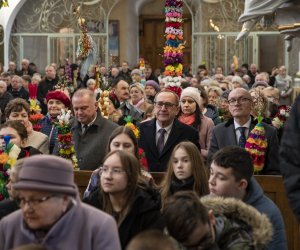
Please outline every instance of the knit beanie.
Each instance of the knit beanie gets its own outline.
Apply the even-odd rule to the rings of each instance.
[[[154,91],[158,92],[160,91],[160,87],[158,83],[156,81],[152,80],[148,80],[147,82],[146,80],[145,86],[151,86],[156,90]]]
[[[139,69],[133,69],[131,72],[131,76],[134,74],[136,74],[140,76],[141,76],[142,73],[141,72]]]
[[[201,104],[201,99],[200,94],[198,89],[194,87],[188,87],[184,89],[183,90],[181,94],[180,101],[185,97],[189,97],[193,99],[198,105],[200,108]]]

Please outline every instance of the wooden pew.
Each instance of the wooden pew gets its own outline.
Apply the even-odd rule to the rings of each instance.
[[[275,202],[275,203],[279,208],[282,214],[285,224],[286,231],[288,242],[288,250],[300,250],[299,224],[290,207],[288,202],[283,183],[282,176],[254,176],[259,183],[263,189],[266,195]],[[74,173],[75,181],[78,186],[79,190],[82,195],[86,188],[91,175],[92,171],[75,171]],[[164,173],[151,173],[156,183],[156,184],[160,184],[164,176]]]

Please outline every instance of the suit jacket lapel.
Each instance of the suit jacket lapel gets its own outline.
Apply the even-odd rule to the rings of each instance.
[[[183,129],[183,126],[175,119],[173,123],[172,128],[169,135],[167,140],[164,146],[163,150],[161,154],[162,155],[167,151],[173,146],[177,143],[176,142],[182,133]]]
[[[158,148],[157,150],[156,141],[156,119],[153,119],[147,126],[145,130],[145,134],[146,142],[149,143],[150,147],[149,147],[153,154],[159,157]]]
[[[229,125],[229,128],[227,137],[228,137],[227,139],[229,142],[228,146],[229,145],[238,145],[237,140],[235,128],[234,123],[233,123]]]

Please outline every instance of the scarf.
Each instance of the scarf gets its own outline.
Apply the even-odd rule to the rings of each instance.
[[[181,122],[187,125],[193,126],[192,125],[194,124],[195,120],[195,113],[194,113],[190,115],[181,114],[178,119]]]
[[[178,179],[174,176],[172,179],[170,189],[171,193],[173,194],[179,191],[182,191],[193,190],[194,182],[194,177],[192,176],[188,178],[184,181],[182,181]]]

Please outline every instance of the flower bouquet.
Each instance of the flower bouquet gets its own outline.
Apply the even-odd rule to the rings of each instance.
[[[17,160],[18,156],[21,151],[19,147],[14,144],[9,142],[11,138],[10,136],[4,136],[5,146],[4,148],[0,149],[0,201],[9,198],[9,195],[6,186],[8,182],[10,170],[15,164]]]
[[[63,108],[61,111],[61,115],[57,116],[57,121],[54,123],[56,128],[58,129],[58,135],[57,139],[58,143],[58,155],[63,158],[71,160],[72,163],[74,167],[74,170],[79,170],[78,165],[78,161],[76,155],[74,144],[72,137],[70,121],[71,116],[71,112],[70,110],[66,112]]]
[[[41,109],[38,103],[37,99],[29,99],[30,103],[30,111],[29,120],[32,124],[33,128],[35,131],[39,131],[41,130],[41,126],[40,121],[45,117],[43,116],[45,115],[41,114]]]
[[[133,132],[136,138],[138,139],[140,136],[140,131],[136,125],[132,122],[133,120],[131,116],[128,116],[123,119],[127,122],[126,123],[125,126],[130,128]],[[148,171],[148,164],[145,152],[144,151],[142,148],[138,148],[138,154],[140,163],[143,168],[144,171]]]
[[[272,126],[273,126],[278,129],[283,128],[285,123],[287,120],[289,116],[289,111],[290,113],[291,108],[290,106],[282,105],[278,107],[278,112],[275,116],[272,121]]]
[[[263,118],[262,115],[264,104],[263,94],[261,93],[260,92],[257,101],[258,116],[257,118],[258,122],[254,128],[252,129],[246,142],[245,149],[249,152],[253,159],[254,173],[257,174],[262,170],[263,170],[265,162],[265,156],[268,144],[267,139],[265,133],[265,129],[262,123]]]

